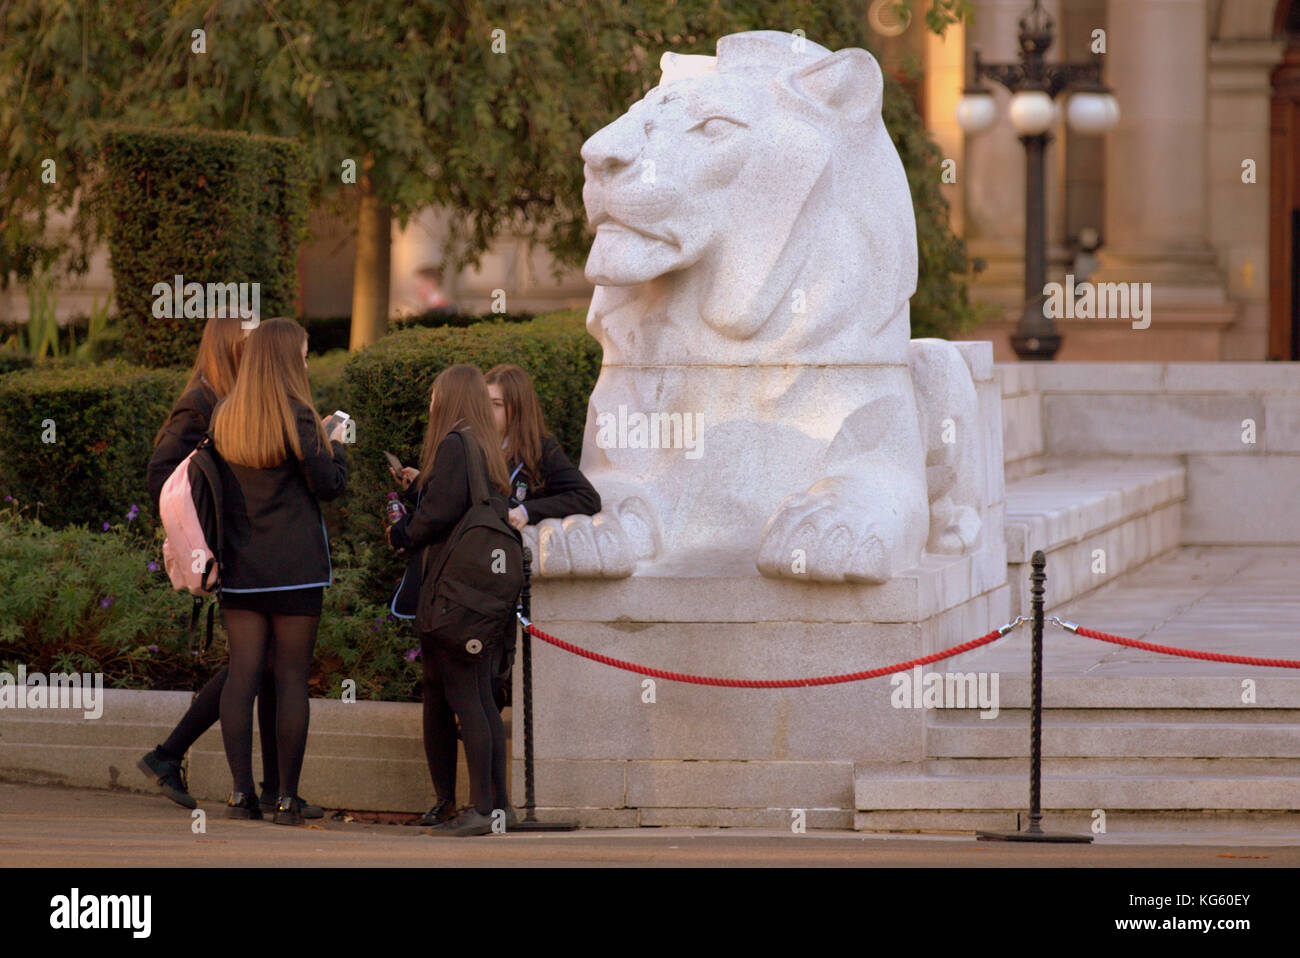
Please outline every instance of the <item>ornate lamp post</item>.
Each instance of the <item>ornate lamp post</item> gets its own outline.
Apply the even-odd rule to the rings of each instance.
[[[1044,156],[1059,110],[1054,98],[1070,87],[1067,121],[1075,132],[1098,135],[1112,128],[1119,119],[1118,103],[1101,81],[1101,65],[1098,57],[1086,63],[1048,64],[1044,56],[1054,39],[1054,21],[1040,6],[1040,0],[1036,0],[1019,22],[1020,62],[1006,65],[982,61],[977,47],[974,52],[973,83],[965,89],[957,109],[957,122],[967,134],[977,134],[994,125],[997,109],[991,91],[980,83],[987,76],[1012,92],[1008,115],[1026,151],[1025,306],[1011,344],[1020,359],[1052,360],[1060,347],[1061,337],[1043,308],[1046,273],[1046,247]]]

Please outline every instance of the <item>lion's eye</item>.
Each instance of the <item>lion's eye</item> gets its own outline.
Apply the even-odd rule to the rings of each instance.
[[[710,117],[691,127],[691,131],[698,131],[710,138],[717,138],[730,132],[741,124],[724,117]]]

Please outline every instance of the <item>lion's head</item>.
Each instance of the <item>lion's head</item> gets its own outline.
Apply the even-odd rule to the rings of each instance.
[[[916,243],[911,200],[900,161],[880,118],[882,75],[872,55],[858,48],[832,52],[803,38],[770,30],[725,36],[717,42],[717,57],[664,57],[664,79],[618,119],[592,136],[582,148],[586,179],[584,202],[597,234],[586,267],[587,278],[602,287],[659,284],[669,296],[687,287],[703,322],[732,339],[752,338],[796,291],[823,316],[851,311],[869,334],[897,313],[916,288]]]

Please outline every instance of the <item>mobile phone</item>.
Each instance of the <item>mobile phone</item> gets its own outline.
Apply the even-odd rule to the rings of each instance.
[[[340,410],[335,410],[325,421],[323,425],[327,435],[332,432],[335,427],[342,423],[346,423],[351,417],[347,413]]]
[[[383,451],[383,454],[391,468],[400,475],[402,473],[403,467],[399,459],[387,451]]]

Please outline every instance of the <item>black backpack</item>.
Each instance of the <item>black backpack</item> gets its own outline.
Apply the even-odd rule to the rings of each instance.
[[[484,459],[476,441],[461,432],[465,445],[471,505],[452,531],[431,568],[428,548],[423,556],[420,598],[415,625],[418,632],[463,659],[471,661],[501,639],[513,621],[523,581],[521,534],[508,523],[505,498],[492,492],[488,483]]]

